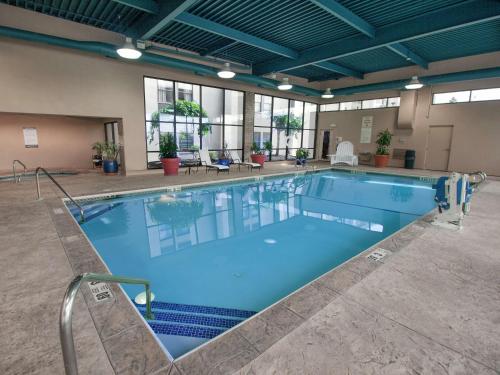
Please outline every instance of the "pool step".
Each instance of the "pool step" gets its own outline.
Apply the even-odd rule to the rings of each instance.
[[[253,315],[257,312],[235,309],[207,306],[179,304],[159,301],[152,301],[152,308],[155,319],[147,322],[156,334],[160,334],[202,338],[210,339],[233,327]],[[135,305],[143,316],[145,313],[145,305]]]
[[[123,204],[121,201],[117,203],[103,204],[90,204],[84,205],[85,221],[87,222]],[[74,217],[79,217],[80,213],[78,208],[73,205],[68,205],[70,211]]]

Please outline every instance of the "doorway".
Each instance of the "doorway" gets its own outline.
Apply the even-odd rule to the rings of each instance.
[[[324,131],[323,133],[322,148],[321,157],[322,159],[326,159],[328,158],[330,139],[330,131]]]
[[[430,126],[428,134],[425,162],[425,168],[430,170],[443,171],[448,171],[449,160],[450,154],[453,130],[453,125],[438,125],[434,126]]]

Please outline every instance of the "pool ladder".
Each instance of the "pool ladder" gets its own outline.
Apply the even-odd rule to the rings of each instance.
[[[142,279],[125,277],[106,274],[85,273],[79,275],[72,280],[67,289],[61,306],[59,323],[60,327],[60,338],[64,364],[66,375],[78,375],[78,370],[77,361],[72,330],[72,312],[75,299],[82,282],[89,281],[135,284],[144,284],[146,293],[146,311],[145,318],[149,320],[155,319],[151,310],[151,295],[150,284],[148,280]]]
[[[27,169],[26,165],[21,161],[16,159],[12,161],[12,166],[14,181],[14,183],[19,183],[21,180],[21,176],[25,176]],[[23,173],[17,177],[16,170],[16,163],[20,164],[23,168]]]
[[[41,170],[57,187],[58,187],[75,206],[79,208],[80,214],[80,221],[83,222],[85,221],[84,212],[83,208],[74,200],[58,182],[54,179],[50,173],[46,171],[43,167],[38,167],[35,172],[37,191],[37,199],[41,201],[41,194],[39,180],[39,174]]]

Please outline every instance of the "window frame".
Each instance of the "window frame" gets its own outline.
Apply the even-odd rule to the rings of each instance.
[[[400,108],[400,103],[396,106],[389,106],[389,99],[400,98],[400,96],[387,96],[385,97],[374,98],[366,99],[343,101],[335,102],[319,104],[319,109],[318,113],[321,112],[343,112],[348,111],[369,110],[375,110],[391,108]],[[385,100],[385,107],[367,108],[363,108],[363,102],[370,100]],[[353,102],[361,102],[361,107],[356,109],[340,109],[343,103],[350,103]],[[327,105],[336,105],[337,109],[325,110]]]
[[[302,102],[302,114],[301,121],[302,125],[300,131],[300,147],[305,148],[310,151],[312,150],[312,155],[310,159],[315,158],[316,152],[316,145],[318,128],[319,104],[303,100],[294,99],[278,96],[254,93],[257,95],[261,95],[261,105],[263,96],[271,97],[271,105],[270,112],[271,114],[269,126],[253,126],[253,136],[252,140],[254,141],[255,129],[268,129],[269,131],[271,145],[273,142],[273,130],[277,128],[273,126],[273,122],[275,99],[282,99],[288,101],[287,108],[287,119],[286,136],[289,136],[289,132],[290,130],[289,125],[291,110],[291,101]],[[304,128],[304,120],[306,112],[306,103],[316,106],[315,124],[315,128]],[[303,147],[303,135],[304,131],[313,132],[314,135],[313,148]],[[273,147],[270,155],[268,161],[273,161],[273,152],[276,151],[285,150],[285,160],[295,160],[295,158],[289,158],[290,150],[296,150],[296,148],[292,148],[288,146],[277,148]],[[284,161],[280,158],[274,161]],[[262,104],[260,107],[262,113]],[[255,98],[254,100],[254,106],[255,104]],[[255,109],[254,111],[254,117],[255,115]]]
[[[172,82],[173,99],[172,103],[175,109],[176,97],[176,91],[178,83],[194,85],[199,87],[199,104],[202,110],[203,108],[202,87],[209,87],[223,90],[222,103],[222,122],[219,124],[210,124],[213,125],[222,127],[222,147],[224,147],[225,135],[225,100],[226,90],[243,93],[243,106],[242,108],[243,120],[241,125],[228,124],[227,126],[237,126],[242,128],[241,149],[236,149],[228,148],[229,152],[233,150],[240,152],[244,160],[245,141],[244,136],[245,132],[244,131],[246,116],[245,112],[246,98],[246,92],[242,90],[229,89],[225,87],[212,85],[206,85],[188,81],[182,81],[160,77],[144,75],[143,76],[142,84],[143,82],[144,126],[144,139],[146,147],[145,152],[147,169],[159,169],[159,167],[150,167],[149,154],[156,154],[160,151],[148,151],[148,126],[152,121],[146,117],[146,87],[145,80],[150,79],[158,81],[168,81]],[[160,123],[172,123],[174,128],[174,136],[177,137],[177,117],[174,115],[173,121],[160,121]],[[199,135],[200,139],[200,148],[203,148],[203,136]],[[208,151],[215,151],[219,152],[223,149],[208,149]],[[202,125],[201,114],[200,115],[198,124]],[[178,122],[181,125],[186,123]],[[156,89],[158,92],[158,85]]]

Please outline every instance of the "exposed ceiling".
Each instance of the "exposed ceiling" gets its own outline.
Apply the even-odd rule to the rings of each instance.
[[[143,0],[0,0],[0,2],[143,39],[190,51],[204,56],[208,55],[253,66],[253,74],[264,75],[275,72],[281,72],[314,81],[322,81],[350,76],[360,79],[367,73],[415,65],[426,68],[429,63],[441,60],[491,52],[500,50],[500,2],[495,0],[336,0],[173,0],[165,1]]]

